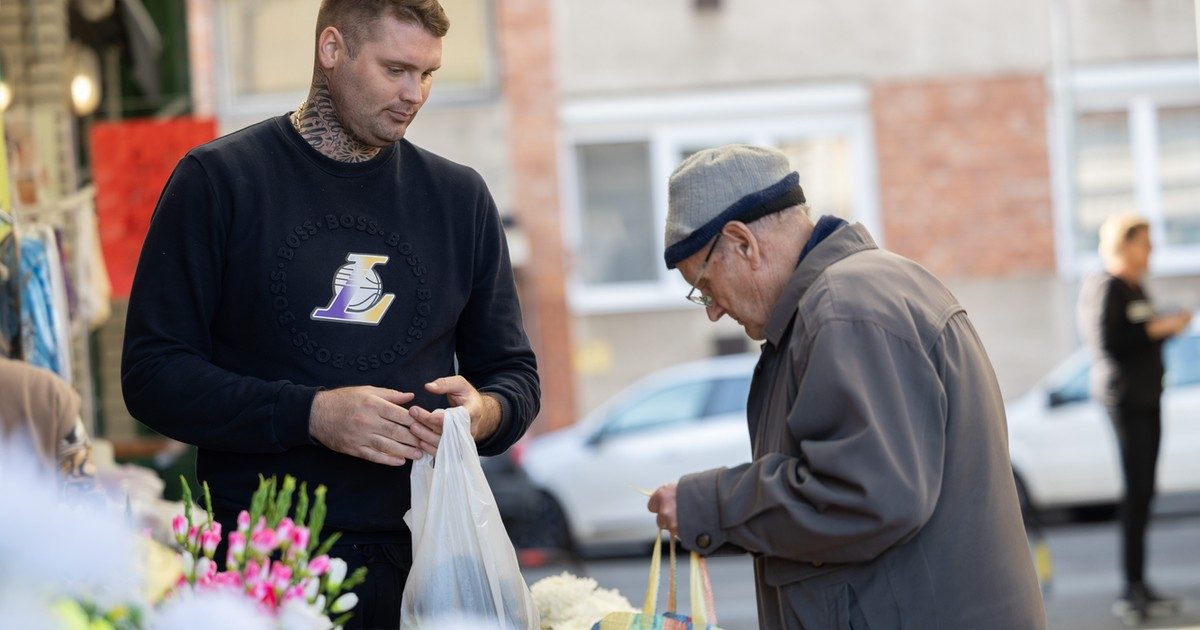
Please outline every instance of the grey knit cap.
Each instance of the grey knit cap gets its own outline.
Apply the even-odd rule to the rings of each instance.
[[[680,164],[669,178],[669,206],[665,229],[665,261],[668,269],[673,269],[681,261],[694,254],[717,234],[727,222],[736,220],[748,223],[767,215],[805,202],[798,174],[791,169],[786,155],[774,149],[745,145],[726,145],[695,153]]]

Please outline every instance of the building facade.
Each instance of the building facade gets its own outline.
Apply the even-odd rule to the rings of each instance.
[[[1076,345],[1074,306],[1080,275],[1097,268],[1095,228],[1110,213],[1133,209],[1151,218],[1157,248],[1153,262],[1159,303],[1200,306],[1195,278],[1200,268],[1200,71],[1197,67],[1194,5],[1189,0],[957,2],[951,0],[817,3],[747,0],[582,3],[556,2],[560,66],[565,241],[572,256],[569,290],[582,408],[586,410],[647,370],[738,348],[739,329],[709,324],[697,308],[681,299],[688,287],[661,263],[667,175],[690,151],[731,141],[774,145],[790,155],[815,212],[863,222],[883,246],[920,262],[946,281],[973,315],[1007,396],[1019,395]]]

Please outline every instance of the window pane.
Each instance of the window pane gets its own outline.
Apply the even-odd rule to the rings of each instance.
[[[1075,220],[1077,252],[1094,253],[1098,244],[1098,230],[1104,219],[1110,215],[1137,210],[1134,192],[1134,175],[1127,112],[1086,113],[1079,117],[1077,131],[1077,157],[1076,188],[1078,195],[1078,210]]]
[[[256,0],[252,2],[226,0],[222,3],[223,23],[232,74],[233,92],[238,95],[305,93],[310,85],[315,44],[315,26],[320,0]],[[487,33],[490,13],[487,0],[441,0],[452,25],[443,43],[443,65],[436,75],[435,86],[486,87],[490,79],[490,41]]]
[[[1164,108],[1158,111],[1162,200],[1167,243],[1172,245],[1191,244],[1200,244],[1200,107]]]
[[[657,280],[655,237],[651,193],[649,146],[646,142],[633,143],[585,145],[576,148],[579,172],[582,225],[579,266],[583,280],[590,284]]]
[[[644,429],[693,420],[700,416],[712,384],[708,380],[672,386],[650,394],[618,414],[611,424],[607,427],[607,431],[612,433]]]
[[[742,378],[736,378],[722,379],[716,382],[713,392],[712,400],[707,415],[713,416],[736,413],[742,413],[746,411],[751,380],[749,376]]]
[[[850,142],[845,137],[812,137],[800,139],[784,140],[778,148],[788,156],[792,168],[798,172],[808,205],[813,209],[814,218],[823,214],[834,215],[852,222],[860,218],[855,216],[854,179],[857,175],[852,158]]]

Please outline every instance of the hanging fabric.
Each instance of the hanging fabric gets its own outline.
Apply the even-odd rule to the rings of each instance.
[[[25,360],[34,365],[53,371],[68,382],[72,381],[70,354],[70,341],[67,300],[62,263],[53,230],[44,226],[35,226],[23,233],[19,243],[20,260],[21,342]]]
[[[19,302],[20,282],[17,248],[13,218],[8,214],[0,210],[0,356],[13,359],[19,355],[20,312]]]

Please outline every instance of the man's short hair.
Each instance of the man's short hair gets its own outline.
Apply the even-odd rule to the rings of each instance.
[[[337,28],[342,35],[352,57],[356,56],[364,43],[373,39],[378,22],[384,15],[389,15],[403,22],[419,26],[435,37],[444,37],[449,30],[449,20],[438,0],[322,0],[317,18],[316,35],[318,39],[323,31],[330,26]]]

